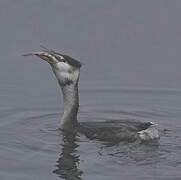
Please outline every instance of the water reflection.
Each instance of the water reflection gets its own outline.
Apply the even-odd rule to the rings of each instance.
[[[82,180],[81,175],[84,173],[78,168],[79,160],[80,162],[79,155],[76,154],[76,149],[79,145],[76,142],[77,133],[66,133],[64,132],[62,133],[63,137],[63,141],[61,153],[58,160],[57,161],[56,169],[52,172],[58,175],[60,177],[66,180]]]

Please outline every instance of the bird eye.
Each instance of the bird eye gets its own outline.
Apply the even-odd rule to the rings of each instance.
[[[67,61],[65,59],[61,59],[63,60],[61,61],[65,63]]]

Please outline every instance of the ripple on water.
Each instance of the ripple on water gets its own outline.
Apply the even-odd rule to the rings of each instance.
[[[127,119],[131,119],[145,121],[153,121],[160,124],[160,128],[165,130],[161,135],[161,139],[159,145],[147,144],[140,145],[121,143],[113,146],[104,142],[90,140],[82,135],[77,135],[74,137],[66,136],[60,132],[57,128],[59,124],[60,118],[59,110],[43,108],[42,109],[34,108],[0,108],[0,156],[1,160],[0,167],[0,177],[5,177],[10,178],[15,174],[16,178],[32,179],[32,176],[36,177],[40,177],[44,179],[68,178],[77,179],[118,179],[123,176],[126,179],[132,179],[133,176],[136,179],[159,179],[175,177],[176,178],[180,177],[181,157],[179,153],[181,149],[180,142],[181,141],[179,121],[180,114],[178,104],[172,107],[173,99],[178,97],[172,92],[167,93],[164,90],[164,97],[161,96],[162,92],[154,92],[146,90],[141,90],[141,92],[130,90],[119,91],[119,89],[115,92],[111,90],[104,94],[104,99],[99,97],[102,91],[98,91],[96,97],[96,101],[90,100],[90,103],[80,105],[79,121],[97,121]],[[88,93],[91,97],[92,91],[85,91],[84,94]],[[111,94],[111,98],[107,98],[106,93]],[[171,98],[170,105],[166,104]],[[166,93],[167,95],[167,100],[164,99]],[[156,104],[152,104],[155,100]]]

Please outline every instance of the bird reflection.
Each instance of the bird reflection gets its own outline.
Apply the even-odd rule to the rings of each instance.
[[[63,139],[62,150],[59,158],[57,161],[56,169],[52,172],[56,174],[61,178],[62,178],[66,180],[82,180],[81,175],[84,173],[78,168],[79,160],[80,162],[79,155],[76,154],[76,149],[79,145],[76,143],[76,139],[77,133],[69,133],[63,132],[62,135],[63,135]]]

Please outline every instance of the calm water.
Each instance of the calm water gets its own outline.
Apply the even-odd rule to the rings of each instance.
[[[181,175],[181,125],[180,121],[181,117],[181,68],[181,42],[180,1],[161,1],[127,0],[113,2],[105,0],[78,1],[38,0],[23,1],[3,0],[0,3],[0,16],[1,27],[0,34],[0,56],[1,60],[0,69],[0,180],[41,180],[67,179],[74,180],[90,180],[94,179],[101,180],[133,180],[181,180]],[[159,145],[134,145],[122,143],[112,146],[99,141],[90,140],[83,136],[72,136],[63,134],[57,130],[60,121],[63,105],[63,101],[59,87],[49,66],[36,58],[25,59],[21,54],[40,49],[40,44],[62,51],[78,59],[85,64],[81,69],[80,88],[80,104],[79,121],[97,121],[127,119],[132,119],[144,121],[152,121],[159,124],[160,129],[167,129],[161,137]]]

